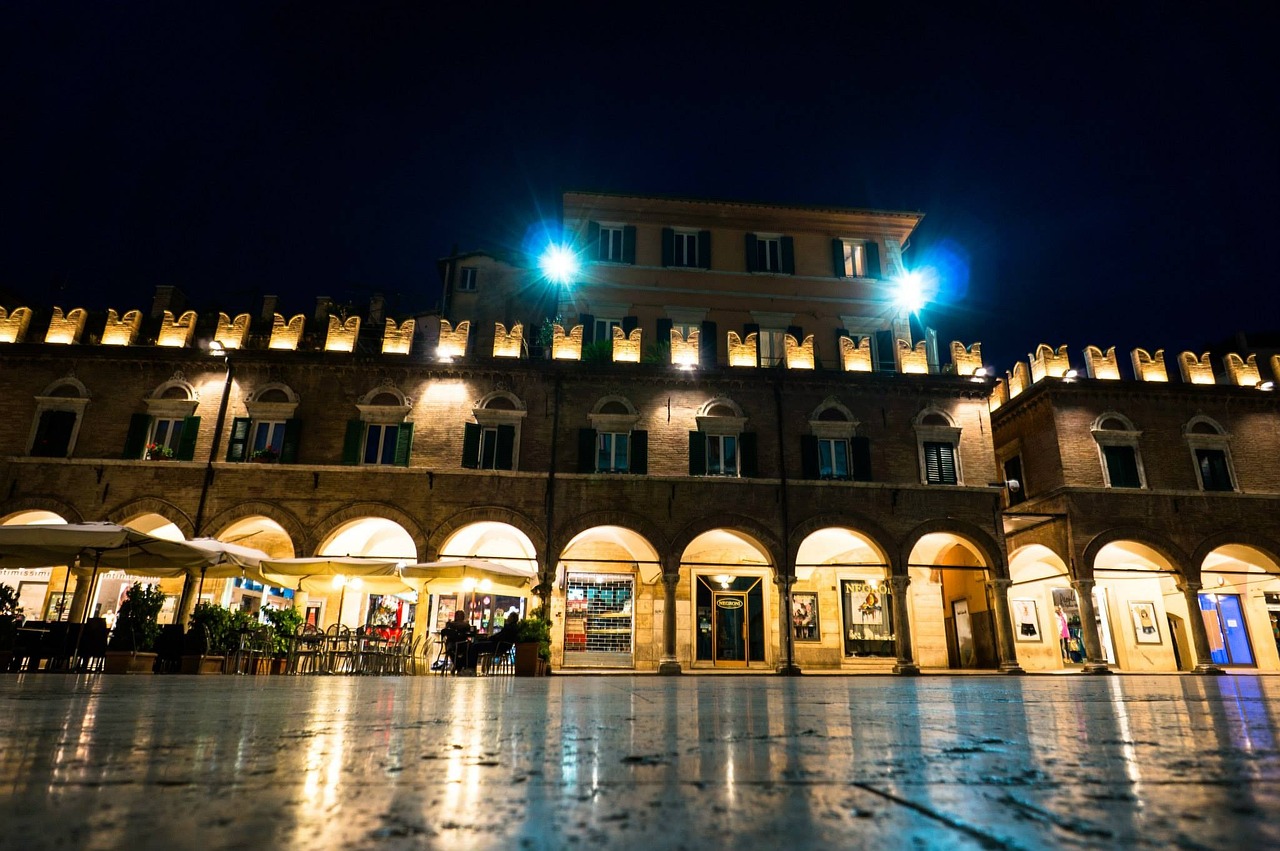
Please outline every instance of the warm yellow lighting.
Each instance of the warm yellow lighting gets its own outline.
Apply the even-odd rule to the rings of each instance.
[[[385,322],[382,348],[383,354],[409,354],[416,326],[416,319],[406,319],[398,328],[394,320],[387,318]]]
[[[361,577],[357,576],[351,578],[348,584],[351,589],[355,590],[359,590],[363,585],[363,581]]]
[[[690,330],[687,339],[679,328],[672,328],[670,332],[670,339],[671,361],[673,365],[682,368],[690,369],[699,365],[700,359],[700,344],[701,330],[696,328]]]
[[[1152,355],[1143,349],[1137,348],[1132,351],[1131,356],[1135,374],[1139,380],[1153,382],[1168,382],[1168,377],[1165,365],[1163,349],[1157,349]]]
[[[325,350],[333,352],[353,352],[358,335],[361,321],[360,316],[352,316],[343,321],[331,314],[328,318],[328,327],[325,345]]]
[[[1255,354],[1248,355],[1247,359],[1242,359],[1237,353],[1228,353],[1224,359],[1227,372],[1232,384],[1245,387],[1255,387],[1260,383],[1261,378]]]
[[[1018,362],[1011,373],[1006,373],[1008,390],[1008,395],[1010,399],[1014,398],[1022,393],[1029,385],[1027,366],[1025,363]]]
[[[870,337],[864,336],[856,344],[850,336],[840,336],[840,350],[842,369],[847,372],[873,372],[870,344]]]
[[[451,360],[456,357],[463,357],[466,353],[470,327],[470,322],[466,320],[459,322],[455,329],[448,320],[441,318],[440,323],[440,330],[437,351],[437,357],[446,361]]]
[[[219,343],[226,349],[242,349],[246,344],[250,328],[250,315],[246,313],[238,314],[233,321],[224,313],[220,312],[214,337],[215,341]]]
[[[464,591],[471,592],[475,590],[478,584],[476,579],[472,577],[465,577],[461,584]]]
[[[788,369],[814,369],[815,364],[813,340],[815,336],[811,334],[806,336],[803,341],[798,341],[793,335],[788,334],[784,335],[785,360]]]
[[[615,326],[612,330],[612,358],[615,363],[625,362],[630,363],[639,363],[641,356],[641,329],[637,327],[631,331],[629,335],[625,333],[621,327]]]
[[[492,580],[486,577],[480,580],[477,587],[482,592],[489,592],[493,586]]]
[[[1208,352],[1203,353],[1199,359],[1191,352],[1184,351],[1180,354],[1178,359],[1181,376],[1184,383],[1201,384],[1214,384],[1215,382]]]
[[[896,344],[896,349],[899,371],[904,374],[928,374],[929,368],[926,342],[922,340],[913,347],[907,340],[897,339]]]
[[[556,324],[553,327],[553,336],[552,345],[553,359],[560,360],[581,360],[581,355],[583,332],[583,325],[574,326],[567,334],[562,325]]]
[[[513,324],[509,332],[504,324],[496,321],[493,348],[493,358],[520,358],[523,350],[523,325],[519,321]]]
[[[0,342],[14,343],[22,341],[29,325],[32,314],[31,308],[23,307],[15,308],[12,312],[8,312],[0,306]]]
[[[343,588],[346,584],[346,576],[337,573],[332,580],[332,586],[335,590]]]
[[[970,347],[966,348],[964,344],[958,341],[952,341],[950,346],[953,368],[956,375],[963,376],[975,376],[983,369],[980,342],[973,343]]]
[[[196,311],[187,311],[175,320],[174,315],[166,309],[163,313],[163,320],[157,336],[156,345],[164,347],[177,347],[182,348],[189,345],[194,332],[197,319]]]
[[[1098,347],[1090,345],[1085,347],[1086,373],[1091,378],[1105,380],[1117,380],[1121,378],[1114,346],[1107,349],[1105,353]]]
[[[1031,379],[1033,383],[1038,382],[1046,377],[1063,377],[1070,368],[1067,346],[1062,344],[1056,351],[1050,346],[1045,344],[1038,344],[1034,355],[1028,355],[1031,368]]]
[[[73,344],[78,342],[83,331],[87,316],[86,311],[82,308],[75,308],[64,316],[60,307],[54,307],[45,340],[46,343],[61,344]]]
[[[142,317],[141,311],[135,310],[127,311],[121,319],[114,309],[108,309],[108,314],[101,339],[101,345],[120,346],[129,346],[134,343],[141,327]]]
[[[735,331],[728,331],[727,336],[727,342],[729,361],[730,366],[743,367],[756,367],[758,363],[757,349],[758,337],[757,332],[751,332],[741,339]]]
[[[305,317],[302,313],[296,315],[286,323],[282,315],[276,312],[273,318],[273,327],[269,343],[269,348],[275,350],[296,350],[305,327]]]

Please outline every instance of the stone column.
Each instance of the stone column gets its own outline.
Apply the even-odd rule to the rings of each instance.
[[[84,619],[86,609],[89,603],[89,597],[91,581],[88,576],[76,576],[74,590],[70,608],[69,621],[73,623],[81,623]]]
[[[795,581],[794,576],[777,572],[774,577],[778,588],[780,616],[779,620],[781,657],[775,670],[779,675],[797,676],[802,673],[794,658],[794,636],[791,620],[792,605],[791,600],[791,591]]]
[[[907,597],[907,589],[911,580],[908,575],[892,575],[889,579],[892,586],[892,597],[897,657],[893,672],[902,675],[920,675],[920,668],[914,663],[913,656]]]
[[[293,597],[293,608],[297,610],[303,616],[305,621],[307,603],[309,600],[309,593],[299,589],[295,589]],[[425,611],[428,607],[420,604],[419,608]]]
[[[1203,616],[1200,609],[1198,596],[1202,586],[1200,582],[1179,579],[1178,586],[1186,601],[1188,609],[1188,622],[1193,642],[1196,660],[1192,673],[1204,675],[1216,675],[1225,674],[1224,670],[1212,662],[1211,651]]]
[[[663,633],[663,650],[658,669],[658,674],[669,675],[677,675],[683,672],[676,655],[677,634],[676,592],[680,577],[678,572],[664,572],[662,579],[664,590]]]
[[[1097,627],[1097,616],[1094,604],[1093,591],[1096,582],[1092,578],[1071,580],[1071,585],[1075,591],[1081,620],[1082,639],[1086,656],[1083,672],[1087,674],[1106,674],[1111,673],[1106,661]]]
[[[1008,578],[993,578],[986,582],[993,608],[992,615],[995,630],[996,646],[1000,670],[1005,673],[1016,674],[1024,673],[1017,660],[1013,629],[1008,597],[1008,591],[1013,582]]]

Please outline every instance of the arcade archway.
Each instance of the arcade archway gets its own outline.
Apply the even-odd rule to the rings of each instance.
[[[815,530],[803,539],[797,549],[795,570],[796,582],[792,590],[790,621],[797,665],[803,668],[889,669],[897,653],[889,560],[883,548],[869,536],[849,527],[833,526]]]
[[[1201,566],[1201,590],[1198,596],[1200,613],[1204,620],[1209,641],[1211,661],[1220,666],[1255,666],[1263,670],[1280,670],[1280,567],[1272,557],[1255,547],[1238,544],[1228,544],[1216,548],[1206,556]]]
[[[654,601],[661,598],[660,586],[655,586],[661,576],[661,563],[656,549],[643,535],[625,527],[604,525],[584,530],[571,539],[560,554],[557,578],[556,608],[563,607],[562,663],[565,667],[624,668],[656,665],[661,652],[661,625],[654,622]]]
[[[681,558],[681,584],[688,582],[688,593],[693,602],[692,643],[692,664],[696,667],[736,668],[767,668],[778,643],[777,629],[769,612],[772,587],[773,564],[764,546],[746,533],[720,528],[698,534],[685,548]]]
[[[932,532],[919,537],[908,557],[908,570],[912,581],[908,587],[915,657],[919,667],[940,667],[962,669],[996,669],[999,664],[993,604],[986,584],[988,566],[980,550],[964,536],[948,532]]]

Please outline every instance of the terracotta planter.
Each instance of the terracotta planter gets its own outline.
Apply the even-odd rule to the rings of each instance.
[[[538,657],[539,644],[535,642],[528,643],[516,643],[515,650],[514,675],[519,676],[537,676],[539,672],[539,666],[541,661]]]
[[[180,673],[190,675],[213,674],[220,674],[223,672],[224,656],[198,655],[184,655],[181,660]]]
[[[123,674],[152,673],[156,662],[157,654],[149,652],[106,651],[104,673],[111,674]]]
[[[286,673],[287,659],[285,658],[274,658],[270,660],[269,673],[272,675],[282,675]]]

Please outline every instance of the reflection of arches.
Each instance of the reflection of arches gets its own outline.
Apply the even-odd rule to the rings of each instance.
[[[8,525],[8,518],[23,512],[47,512],[63,518],[63,522],[70,523],[79,523],[84,522],[83,515],[71,505],[62,501],[45,497],[23,497],[0,504],[0,525]]]
[[[1082,557],[1083,568],[1092,574],[1099,554],[1106,546],[1120,542],[1131,542],[1148,547],[1160,556],[1160,560],[1165,561],[1173,572],[1187,570],[1190,563],[1185,554],[1175,544],[1151,534],[1144,529],[1133,527],[1118,527],[1100,533],[1090,540],[1084,549]]]
[[[107,514],[109,521],[120,525],[134,527],[134,521],[145,515],[151,514],[158,515],[178,528],[184,538],[191,538],[195,535],[194,525],[190,518],[176,506],[166,501],[150,497],[144,497],[125,503]]]
[[[767,567],[774,568],[783,562],[779,555],[782,551],[781,543],[769,529],[754,519],[745,516],[724,514],[696,520],[686,525],[673,539],[670,551],[672,558],[683,560],[685,552],[696,539],[709,532],[720,531],[730,531],[738,533],[748,539],[767,561]]]
[[[509,508],[498,506],[476,506],[459,512],[446,519],[435,528],[426,542],[426,553],[429,560],[437,560],[444,549],[444,544],[465,527],[476,523],[491,522],[509,525],[518,530],[529,539],[536,553],[545,551],[545,543],[542,533],[530,518]]]
[[[400,554],[397,558],[416,559],[424,552],[425,537],[417,523],[406,513],[398,508],[384,503],[364,502],[349,505],[331,514],[313,528],[312,540],[316,543],[316,554],[320,554],[325,546],[330,543],[335,535],[353,521],[375,518],[391,521],[405,531],[413,545],[413,552]]]
[[[954,519],[938,519],[924,522],[913,529],[905,538],[900,550],[903,565],[925,565],[933,563],[930,557],[936,558],[947,544],[940,538],[930,537],[939,535],[952,536],[955,540],[949,543],[958,544],[968,550],[979,562],[977,566],[986,568],[994,576],[999,577],[1007,573],[1007,566],[1000,551],[991,535],[978,526]]]
[[[224,541],[237,542],[225,537],[228,529],[245,520],[257,517],[263,517],[278,525],[290,540],[290,545],[296,556],[310,555],[314,548],[314,543],[297,517],[286,509],[272,503],[261,501],[247,501],[235,505],[219,513],[204,524],[204,533]],[[257,546],[251,539],[243,542],[249,546]]]

